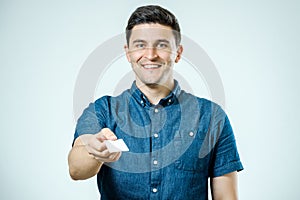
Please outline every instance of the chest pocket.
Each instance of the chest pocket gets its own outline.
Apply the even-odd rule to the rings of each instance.
[[[208,167],[207,167],[208,165],[205,160],[205,158],[200,159],[198,158],[181,158],[175,161],[175,168],[179,170],[190,171],[190,172],[205,173],[207,171]]]
[[[175,169],[190,172],[207,174],[208,172],[209,160],[209,156],[202,158],[199,157],[199,152],[203,143],[204,139],[201,135],[200,133],[197,133],[192,130],[190,131],[183,131],[178,133],[176,138],[174,138],[174,148],[177,150],[183,151],[182,152],[181,156],[177,159],[176,159],[174,163]]]

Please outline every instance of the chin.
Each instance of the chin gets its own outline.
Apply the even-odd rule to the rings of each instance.
[[[154,88],[160,86],[164,86],[164,87],[167,85],[158,81],[156,82],[144,82],[145,85],[151,88]]]
[[[160,83],[159,81],[151,80],[142,80],[141,82],[145,85],[149,86],[154,85],[152,86],[157,85],[161,84]]]

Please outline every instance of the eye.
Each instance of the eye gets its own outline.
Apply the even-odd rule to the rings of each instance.
[[[141,49],[145,48],[145,44],[141,43],[137,43],[135,46],[135,48]]]
[[[165,43],[161,42],[162,43],[158,43],[157,48],[162,49],[167,48],[169,46]]]

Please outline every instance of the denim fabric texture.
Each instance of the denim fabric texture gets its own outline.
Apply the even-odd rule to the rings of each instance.
[[[227,116],[220,106],[208,100],[200,98],[181,90],[176,80],[175,89],[165,98],[160,100],[158,105],[151,104],[141,91],[137,88],[134,81],[131,88],[116,97],[104,96],[89,105],[78,120],[75,132],[74,139],[83,134],[96,134],[103,128],[110,128],[118,138],[122,138],[129,148],[129,152],[123,152],[121,157],[117,162],[104,164],[97,176],[98,187],[102,200],[110,199],[137,199],[190,200],[204,200],[208,199],[208,179],[243,169],[237,149],[234,134]]]

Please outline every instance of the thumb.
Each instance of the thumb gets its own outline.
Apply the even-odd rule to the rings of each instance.
[[[96,134],[96,138],[102,142],[105,140],[117,140],[117,138],[115,134],[108,128],[103,128],[100,132]]]

